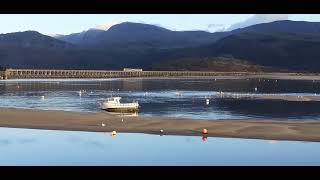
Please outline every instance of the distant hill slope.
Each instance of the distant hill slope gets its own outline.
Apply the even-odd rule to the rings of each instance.
[[[173,57],[192,57],[196,58],[205,56],[214,57],[219,56],[226,57],[230,57],[238,59],[242,59],[254,64],[255,64],[277,68],[282,68],[294,70],[320,71],[320,54],[319,50],[320,46],[320,35],[310,34],[280,33],[271,33],[267,34],[257,33],[241,33],[237,34],[231,35],[222,39],[211,45],[198,47],[194,48],[184,49],[171,53]]]
[[[153,25],[138,23],[126,22],[114,25],[108,31],[93,29],[79,33],[56,37],[59,39],[75,44],[82,45],[94,45],[97,47],[107,47],[115,45],[126,45],[127,46],[131,44],[136,45],[140,45],[144,44],[150,47],[185,47],[201,45],[215,42],[216,41],[229,35],[247,32],[258,33],[273,33],[277,32],[296,33],[316,34],[320,32],[320,23],[316,22],[293,21],[287,20],[277,21],[269,23],[264,23],[242,28],[227,32],[219,32],[211,33],[204,31],[173,31]]]
[[[315,71],[320,72],[320,23],[285,21],[260,24],[227,32],[211,33],[203,31],[172,31],[158,26],[136,23],[123,23],[113,26],[106,31],[93,29],[84,32],[53,38],[34,31],[19,32],[0,35],[0,66],[19,68],[47,68],[70,69],[121,69],[125,67],[131,67],[147,69],[161,68],[165,69],[188,70],[203,69],[216,71],[220,69],[227,70],[241,69],[245,71],[250,70],[285,69],[297,71]],[[236,61],[227,61],[231,59]]]
[[[140,66],[142,62],[148,59],[152,59],[158,53],[150,49],[143,49],[136,47],[130,49],[115,47],[111,47],[106,49],[92,48],[87,48],[77,45],[76,45],[47,36],[34,31],[27,31],[21,32],[3,34],[0,35],[0,66],[16,68],[36,68],[79,69],[121,69],[125,66]],[[160,58],[162,56],[156,56]]]
[[[96,52],[92,50],[88,50],[78,47],[75,45],[56,39],[49,36],[46,36],[34,31],[26,31],[24,32],[20,32],[4,34],[0,34],[0,66],[10,67],[15,68],[59,68],[63,69],[68,68],[70,69],[75,68],[94,68],[102,66],[111,66],[107,62],[103,62],[106,56],[104,56],[102,52]]]
[[[137,23],[126,22],[124,23],[118,24],[111,27],[106,31],[100,30],[89,30],[81,33],[77,33],[69,35],[57,37],[58,39],[75,44],[83,46],[89,46],[97,48],[108,48],[115,45],[123,48],[126,47],[137,46],[146,47],[163,48],[186,47],[195,46],[214,42],[221,37],[225,37],[227,33],[211,33],[203,31],[173,31],[160,27],[153,25]]]
[[[84,31],[79,33],[75,33],[68,35],[61,35],[56,37],[57,39],[74,44],[80,45],[85,44],[91,44],[97,41],[98,36],[103,32],[105,32],[104,30],[94,29],[89,29],[88,31]]]
[[[283,69],[266,67],[266,66],[257,65],[250,63],[246,61],[233,58],[223,57],[194,57],[190,58],[183,58],[171,61],[169,61],[155,65],[150,69],[155,70],[180,70],[203,71],[212,71],[235,72],[279,72],[279,71],[283,72],[287,72],[287,70]]]
[[[24,32],[18,32],[14,33],[0,34],[0,45],[3,46],[29,47],[48,48],[70,48],[75,46],[71,44],[51,37],[50,36],[46,36],[35,31],[26,31]]]
[[[294,33],[315,34],[320,33],[320,23],[318,22],[295,21],[288,20],[283,20],[279,21],[276,21],[268,23],[263,23],[250,26],[243,28],[236,29],[230,32],[235,33],[251,32],[258,33],[262,33],[279,32]]]

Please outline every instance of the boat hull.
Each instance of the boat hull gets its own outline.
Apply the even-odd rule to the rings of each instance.
[[[136,108],[105,108],[107,109],[103,109],[109,112],[116,112],[131,113],[137,112],[140,110]]]

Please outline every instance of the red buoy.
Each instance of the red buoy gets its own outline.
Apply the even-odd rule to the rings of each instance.
[[[203,129],[202,132],[203,134],[207,134],[208,132],[208,130],[207,129]]]

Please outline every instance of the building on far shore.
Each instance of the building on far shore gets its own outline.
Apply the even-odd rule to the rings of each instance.
[[[144,70],[140,69],[128,68],[124,68],[123,71],[131,71],[132,73],[132,71],[136,72],[140,72]]]
[[[7,78],[6,75],[6,68],[2,67],[0,67],[0,79],[6,79]]]

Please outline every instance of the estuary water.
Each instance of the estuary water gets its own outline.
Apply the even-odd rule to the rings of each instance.
[[[320,165],[320,143],[314,142],[283,141],[247,139],[225,138],[209,138],[204,141],[201,137],[187,136],[165,136],[142,134],[120,133],[116,136],[110,136],[110,133],[85,132],[67,131],[41,130],[6,128],[0,128],[0,165],[161,165],[180,165],[184,166],[211,165],[311,165]]]
[[[0,107],[29,108],[52,110],[58,110],[84,112],[94,112],[101,111],[99,103],[105,98],[112,96],[121,96],[123,102],[130,102],[137,99],[141,107],[138,116],[152,116],[179,117],[197,119],[232,119],[263,118],[286,119],[320,119],[320,102],[292,102],[277,100],[252,100],[221,98],[216,98],[220,92],[239,93],[243,93],[255,95],[272,94],[297,95],[307,95],[316,96],[320,95],[320,81],[314,81],[280,80],[255,79],[229,79],[197,78],[129,78],[127,79],[90,79],[74,80],[70,79],[12,80],[0,81]],[[81,90],[85,91],[80,97],[79,92]],[[210,104],[205,104],[208,98]],[[40,98],[44,95],[44,99]]]
[[[40,109],[72,111],[81,112],[96,112],[101,111],[98,102],[105,98],[112,96],[121,96],[126,103],[137,99],[141,106],[138,116],[155,116],[191,118],[195,120],[202,119],[217,120],[215,119],[272,118],[281,120],[292,119],[296,120],[305,119],[320,120],[320,102],[291,102],[276,100],[245,100],[225,98],[218,98],[219,92],[244,93],[251,95],[275,94],[319,96],[320,92],[320,82],[312,81],[245,79],[221,80],[209,78],[203,78],[199,79],[191,78],[173,79],[175,78],[147,79],[134,79],[101,79],[75,80],[67,79],[47,80],[12,80],[0,81],[0,107],[6,107]],[[224,138],[185,136],[164,136],[136,133],[119,133],[115,136],[110,136],[110,132],[101,133],[93,132],[63,131],[8,128],[0,128],[0,165],[320,165],[320,142],[262,140],[231,138]],[[84,90],[80,97],[79,90]],[[209,98],[209,105],[205,102]]]

